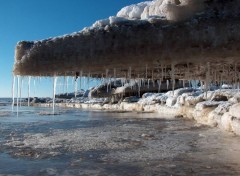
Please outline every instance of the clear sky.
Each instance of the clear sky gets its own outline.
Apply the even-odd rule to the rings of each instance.
[[[116,14],[124,6],[140,2],[142,0],[68,0],[0,0],[0,97],[11,97],[12,77],[12,69],[14,61],[14,49],[17,42],[23,40],[38,40],[61,35],[79,31],[85,27],[90,26],[97,20],[107,18]],[[52,91],[51,81],[49,80],[39,84],[36,89],[36,96],[50,96]],[[23,85],[27,84],[25,79]]]

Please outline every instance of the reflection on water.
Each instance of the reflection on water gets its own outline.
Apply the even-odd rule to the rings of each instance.
[[[89,111],[85,111],[70,109],[56,109],[57,115],[51,115],[52,109],[35,107],[21,107],[18,118],[15,112],[11,112],[11,106],[0,106],[0,174],[25,175],[240,175],[240,138],[230,134],[222,132],[215,128],[209,128],[204,126],[200,126],[191,121],[187,121],[182,119],[165,119],[167,118],[156,119],[160,114],[134,113],[128,113]]]

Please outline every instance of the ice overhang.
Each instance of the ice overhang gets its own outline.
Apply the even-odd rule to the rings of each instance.
[[[229,77],[239,79],[240,61],[240,2],[236,0],[231,1],[217,0],[177,0],[171,1],[159,0],[147,3],[139,9],[130,8],[130,10],[122,9],[118,14],[118,16],[96,22],[92,27],[86,28],[79,32],[72,34],[39,41],[22,41],[17,44],[15,52],[15,61],[13,71],[15,75],[42,76],[56,76],[73,75],[81,73],[93,77],[118,77],[141,78],[154,78],[156,79],[169,77],[179,79],[206,79],[207,73],[211,80],[229,79]],[[154,5],[164,8],[161,12],[156,12]]]

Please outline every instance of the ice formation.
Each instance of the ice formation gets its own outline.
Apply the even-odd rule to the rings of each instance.
[[[239,76],[239,55],[240,27],[238,22],[240,16],[239,12],[240,4],[237,0],[229,1],[217,0],[213,1],[205,0],[155,0],[132,5],[124,8],[118,12],[117,16],[113,16],[108,19],[97,21],[92,27],[86,28],[79,32],[68,35],[32,42],[22,41],[17,44],[16,48],[14,70],[14,75],[49,76],[67,75],[74,76],[82,70],[82,76],[86,76],[90,73],[91,77],[111,77],[142,78],[159,80],[160,78],[169,79],[173,78],[177,79],[198,80],[225,81],[232,82],[237,80]],[[210,70],[206,75],[207,70],[206,63],[208,63]],[[144,74],[147,65],[148,73]],[[131,69],[131,74],[127,74],[130,67]],[[107,68],[108,74],[105,73]],[[174,68],[174,72],[170,71]]]
[[[52,76],[56,78],[59,76],[71,76],[77,81],[85,77],[84,84],[89,84],[89,78],[98,78],[105,82],[104,91],[105,94],[115,94],[138,89],[139,95],[143,89],[150,88],[160,92],[166,86],[165,90],[172,89],[172,94],[170,99],[163,95],[159,101],[163,102],[170,106],[177,104],[185,104],[190,106],[194,106],[213,95],[211,91],[211,85],[220,86],[225,84],[230,85],[235,88],[239,88],[240,76],[240,32],[240,1],[236,0],[154,0],[140,3],[125,7],[118,12],[116,16],[112,16],[107,19],[100,20],[94,23],[91,27],[85,28],[81,31],[72,34],[38,41],[22,41],[17,44],[15,51],[14,75],[29,76]],[[183,80],[183,88],[186,80],[198,80],[206,94],[195,94],[183,93],[183,96],[177,96],[178,92],[174,91],[177,80]],[[213,105],[218,107],[215,112],[227,111],[228,106],[224,107],[221,103]],[[121,78],[120,82],[122,86],[112,91],[112,87],[116,84],[116,78]],[[201,108],[210,107],[206,102],[197,106],[196,115]],[[102,91],[99,87],[92,91],[92,95],[95,96],[95,92]],[[228,101],[232,101],[238,102],[238,98],[231,97]],[[68,89],[68,77],[66,81],[66,89]],[[80,90],[82,86],[82,81],[80,81]],[[77,90],[78,83],[76,82],[75,86]],[[226,117],[231,115],[223,115]]]

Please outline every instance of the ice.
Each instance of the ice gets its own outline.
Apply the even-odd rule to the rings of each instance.
[[[53,114],[55,114],[55,103],[56,89],[57,81],[58,77],[56,76],[54,76],[53,79],[53,98],[52,98],[53,100],[52,104],[53,110]]]
[[[143,2],[136,4],[128,6],[127,6],[123,8],[117,13],[117,17],[121,17],[129,19],[141,19],[141,16],[143,12],[145,7],[150,5],[153,4],[153,1],[145,1],[147,2]]]
[[[30,106],[30,93],[31,89],[30,91],[31,86],[30,88],[31,84],[30,86],[31,82],[31,76],[29,76],[28,79],[28,106]]]
[[[101,19],[103,20],[99,20],[95,22],[92,26],[95,28],[100,27],[104,27],[110,24],[110,19]]]
[[[80,74],[80,83],[79,88],[81,91],[82,87],[82,83],[83,71],[81,69]]]
[[[14,110],[15,96],[15,81],[16,77],[14,76],[13,75],[12,86],[12,112]]]
[[[114,68],[114,86],[116,86],[116,81],[117,75],[116,77],[117,71],[116,73],[116,68]]]
[[[165,18],[169,20],[176,21],[180,21],[185,19],[197,12],[200,12],[203,8],[203,0],[197,1],[181,0],[177,1],[173,0],[156,0],[154,1],[147,1],[136,4],[131,5],[123,8],[117,13],[117,17],[120,17],[125,18],[130,20],[134,19],[138,19],[147,20],[153,18]],[[97,22],[101,24],[103,23],[107,23],[104,21],[102,22]]]
[[[230,107],[229,112],[230,115],[236,118],[240,119],[240,103],[236,103],[238,104],[234,104],[234,105]]]
[[[127,22],[125,21],[129,21],[126,19],[121,17],[111,16],[110,15],[109,20],[109,21],[111,25]]]
[[[161,80],[158,80],[158,94],[161,90]]]
[[[24,80],[22,76],[21,78],[21,79],[20,83],[21,81],[20,86],[20,108],[22,104],[22,94],[23,80]]]
[[[128,75],[128,79],[131,80],[132,70],[131,72],[132,68],[130,67],[129,66]]]
[[[17,76],[17,115],[18,117],[19,107],[19,102],[20,88],[20,76]]]
[[[75,91],[74,90],[75,94],[75,98],[76,98],[78,87],[78,78],[76,78],[74,83],[75,83],[74,89]]]
[[[207,69],[206,73],[205,86],[205,91],[206,95],[205,95],[207,98],[207,93],[209,89],[210,85],[210,64],[208,61],[207,66],[206,70]]]
[[[66,81],[66,92],[68,96],[69,81],[69,76],[67,76]]]
[[[175,67],[173,63],[171,65],[171,73],[172,87],[173,94],[174,96],[175,82]]]

